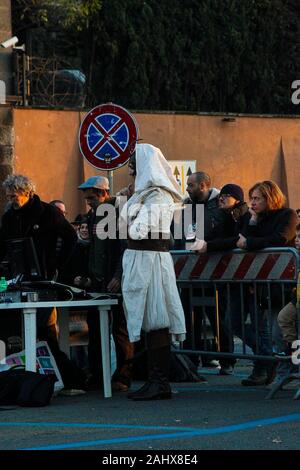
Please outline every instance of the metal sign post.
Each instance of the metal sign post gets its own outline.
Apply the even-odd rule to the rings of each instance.
[[[107,177],[109,181],[110,193],[113,194],[113,171],[108,171],[107,173]]]

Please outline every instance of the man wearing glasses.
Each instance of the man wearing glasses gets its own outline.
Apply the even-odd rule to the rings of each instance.
[[[211,239],[207,241],[197,239],[190,249],[201,253],[230,250],[236,248],[236,243],[239,238],[239,234],[243,232],[243,227],[247,226],[250,215],[248,207],[244,200],[244,196],[243,189],[239,186],[235,184],[226,184],[221,190],[218,199],[218,205],[220,210],[224,215],[223,222],[216,227],[211,233]],[[226,310],[224,307],[226,304],[226,289],[219,286],[219,303],[220,321],[220,339],[221,347],[224,352],[233,352],[234,348],[232,331],[227,325]],[[223,375],[228,375],[233,372],[233,367],[236,360],[229,360],[224,366],[221,359],[221,366],[220,373]]]
[[[210,176],[204,172],[191,173],[187,181],[187,191],[190,197],[184,201],[186,210],[183,210],[182,227],[184,223],[185,212],[192,206],[192,224],[194,231],[194,239],[199,229],[196,219],[198,205],[203,205],[204,219],[204,223],[203,232],[205,241],[196,241],[198,251],[201,243],[206,247],[207,242],[219,237],[222,237],[227,218],[227,215],[220,205],[219,195],[220,191],[212,186]],[[202,321],[202,307],[194,307],[194,319],[195,345],[196,349],[203,350],[203,340],[201,339]],[[188,349],[192,345],[189,333],[191,329],[190,321],[190,305],[188,289],[181,289],[181,299],[185,312],[187,328],[187,340],[185,345]],[[231,352],[233,347],[232,335],[228,335],[221,320],[220,327],[220,337],[221,351],[227,352]],[[205,313],[209,320],[215,338],[217,337],[217,332],[215,308],[209,306],[205,308]],[[232,374],[234,361],[226,359],[220,359],[220,375],[226,375]],[[190,235],[188,232],[181,240],[175,240],[175,249],[184,249]],[[205,348],[215,351],[216,347],[215,340],[210,343],[207,340]],[[210,297],[214,297],[213,289],[209,287],[205,289],[205,296]],[[202,289],[194,289],[193,296],[203,296]],[[202,364],[207,365],[212,365],[212,361],[209,362],[202,357]],[[198,358],[194,355],[189,358],[194,362],[198,365]]]
[[[7,255],[7,245],[6,241],[21,238],[32,238],[40,265],[42,277],[46,280],[52,280],[56,278],[57,272],[63,271],[76,245],[77,237],[73,228],[58,210],[49,204],[41,200],[35,192],[35,185],[26,175],[9,175],[2,184],[4,188],[9,205],[8,209],[2,217],[2,225],[0,231],[0,261]],[[51,308],[45,308],[39,311],[37,317],[37,335],[39,339],[47,342],[61,373],[65,388],[83,388],[85,380],[85,374],[72,363],[64,353],[60,350],[57,337],[56,320],[56,310]],[[60,260],[56,255],[57,241],[60,236],[62,243]]]
[[[226,184],[221,190],[218,199],[218,206],[221,212],[222,211],[224,216],[221,224],[220,224],[212,230],[210,239],[205,241],[196,241],[191,249],[200,253],[231,250],[236,248],[236,243],[239,237],[239,234],[243,231],[243,227],[247,225],[250,215],[247,203],[244,202],[244,196],[243,189],[239,186],[235,184]]]

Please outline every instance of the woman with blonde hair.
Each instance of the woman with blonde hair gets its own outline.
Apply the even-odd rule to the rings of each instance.
[[[236,247],[249,250],[255,250],[270,247],[290,246],[295,236],[295,228],[297,224],[297,213],[291,209],[285,207],[286,198],[277,184],[272,181],[267,180],[259,182],[252,186],[249,191],[249,201],[250,199],[249,210],[251,215],[248,226],[245,233],[240,235]]]
[[[297,215],[295,211],[285,207],[286,198],[276,183],[272,181],[267,180],[254,184],[249,191],[249,211],[251,215],[248,222],[238,240],[236,246],[244,250],[253,251],[273,247],[281,247],[292,246],[297,222]],[[232,324],[235,334],[241,337],[243,328],[245,332],[244,338],[247,345],[257,354],[272,356],[272,343],[266,314],[260,301],[255,302],[255,286],[245,295],[251,319],[251,324],[242,325],[240,299],[239,295],[231,303]],[[270,362],[256,359],[252,373],[249,377],[243,380],[242,384],[246,386],[265,385],[271,382],[274,377],[274,368]],[[273,322],[273,338],[278,345],[279,340],[276,330],[276,322]],[[256,296],[257,300],[264,295],[264,286],[259,286]],[[258,328],[258,345],[256,339],[256,323]]]

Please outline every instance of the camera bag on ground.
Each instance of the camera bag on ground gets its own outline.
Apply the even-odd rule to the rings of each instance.
[[[12,368],[6,371],[0,372],[0,406],[15,405],[26,407],[38,407],[45,406],[49,404],[54,391],[54,387],[55,377],[52,375],[44,375],[34,372],[26,371],[22,368]]]

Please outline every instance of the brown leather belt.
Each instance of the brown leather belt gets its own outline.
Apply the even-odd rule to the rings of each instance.
[[[136,250],[155,251],[168,252],[170,249],[170,240],[168,239],[151,239],[133,240],[129,238],[128,241],[128,249]]]

